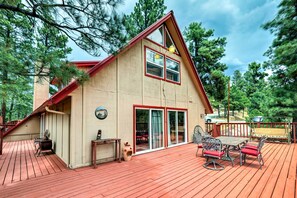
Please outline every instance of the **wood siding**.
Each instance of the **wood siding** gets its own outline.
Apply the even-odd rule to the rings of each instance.
[[[200,98],[195,85],[190,74],[191,73],[185,65],[183,60],[179,55],[172,54],[165,49],[145,39],[144,39],[118,57],[117,59],[94,76],[87,82],[71,93],[72,98],[71,131],[70,143],[71,151],[70,163],[73,168],[89,165],[91,161],[91,140],[95,139],[99,129],[102,129],[102,138],[121,138],[123,143],[128,142],[133,145],[133,105],[140,105],[187,109],[188,113],[188,135],[190,142],[194,127],[198,124],[204,126],[204,121],[199,115],[205,113],[205,108]],[[166,55],[180,62],[181,85],[149,77],[145,75],[145,65],[144,52],[145,46],[149,47]],[[97,151],[97,159],[103,161],[107,161],[113,157],[114,149],[111,145],[102,145]],[[108,111],[108,117],[104,120],[98,120],[94,115],[94,111],[99,106],[104,106]]]

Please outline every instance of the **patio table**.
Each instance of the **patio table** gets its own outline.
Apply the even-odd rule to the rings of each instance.
[[[234,147],[238,149],[239,150],[241,145],[243,144],[243,145],[247,143],[249,139],[249,138],[234,137],[226,136],[220,136],[215,138],[221,140],[222,144],[226,146],[226,154],[223,160],[226,160],[231,161],[233,167],[234,165],[234,161],[232,157],[230,155],[229,150],[230,152],[230,147]]]

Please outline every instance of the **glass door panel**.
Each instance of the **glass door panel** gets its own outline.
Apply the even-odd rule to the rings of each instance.
[[[136,152],[139,152],[149,150],[150,148],[149,139],[150,141],[149,126],[149,112],[150,114],[149,110],[137,109],[136,110]]]
[[[163,122],[163,111],[161,110],[143,109],[136,109],[136,130],[135,132],[136,152],[141,152],[164,147],[164,134],[163,127],[164,129]]]
[[[169,146],[177,144],[186,142],[186,112],[180,111],[168,111],[168,144]]]
[[[173,145],[177,143],[176,126],[176,112],[174,111],[168,111],[168,146]]]
[[[186,142],[185,129],[185,112],[178,112],[178,143],[181,143]]]
[[[152,110],[151,113],[151,125],[152,143],[152,149],[160,148],[163,147],[163,136],[164,138],[163,131],[163,112],[160,110]]]

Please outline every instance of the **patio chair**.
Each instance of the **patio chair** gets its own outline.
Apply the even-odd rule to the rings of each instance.
[[[262,169],[263,164],[264,166],[264,161],[262,155],[261,150],[267,138],[266,136],[262,136],[257,146],[257,148],[256,150],[254,146],[251,146],[253,145],[244,147],[240,150],[240,166],[245,163],[246,159],[246,155],[251,155],[257,157],[258,161],[260,165],[260,169]]]
[[[212,137],[203,137],[202,141],[203,149],[204,149],[203,156],[207,157],[206,162],[203,166],[205,168],[212,170],[223,170],[224,168],[224,166],[216,161],[218,159],[223,159],[221,158],[225,155],[225,151],[223,149],[221,141]],[[209,160],[210,157],[211,159],[211,161],[207,161]],[[212,165],[212,167],[209,166]]]
[[[202,155],[203,153],[202,138],[205,137],[211,137],[211,135],[203,130],[201,126],[200,125],[196,125],[194,129],[193,138],[193,142],[196,143],[197,143],[197,147],[196,156],[197,158],[198,154],[199,148],[202,148]]]
[[[242,147],[244,148],[256,150],[258,150],[258,144],[251,143],[248,143]],[[263,135],[265,136],[262,136],[259,140],[259,142],[263,140],[264,138],[266,141],[267,137],[268,136]]]

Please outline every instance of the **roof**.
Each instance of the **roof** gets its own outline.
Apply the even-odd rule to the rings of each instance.
[[[78,67],[92,67],[98,64],[100,61],[72,61],[71,63],[77,66]]]
[[[83,68],[88,70],[99,63],[101,61],[73,61],[69,63],[76,65],[75,66],[79,69],[83,69]],[[57,85],[59,82],[59,78],[58,80],[55,76],[50,82],[50,84],[55,85]]]
[[[171,21],[181,42],[183,49],[185,53],[186,59],[190,64],[193,74],[194,72],[196,82],[197,82],[201,95],[200,95],[203,103],[206,107],[205,112],[208,113],[213,113],[213,111],[201,81],[199,77],[193,61],[191,57],[188,49],[184,40],[181,32],[177,24],[176,20],[174,16],[173,11],[170,12],[157,21],[140,33],[135,37],[131,39],[129,43],[121,49],[119,51],[116,55],[111,55],[101,61],[79,61],[73,62],[80,65],[88,66],[92,63],[96,63],[92,68],[87,71],[87,74],[91,77],[95,75],[110,63],[114,61],[117,57],[132,47],[141,40],[148,36],[151,33],[168,20],[172,20]],[[79,86],[78,81],[73,81],[46,101],[40,106],[36,109],[27,117],[22,121],[5,133],[4,132],[4,137],[13,130],[19,126],[27,120],[32,116],[38,113],[45,111],[45,107],[53,105],[58,103],[64,99]]]

